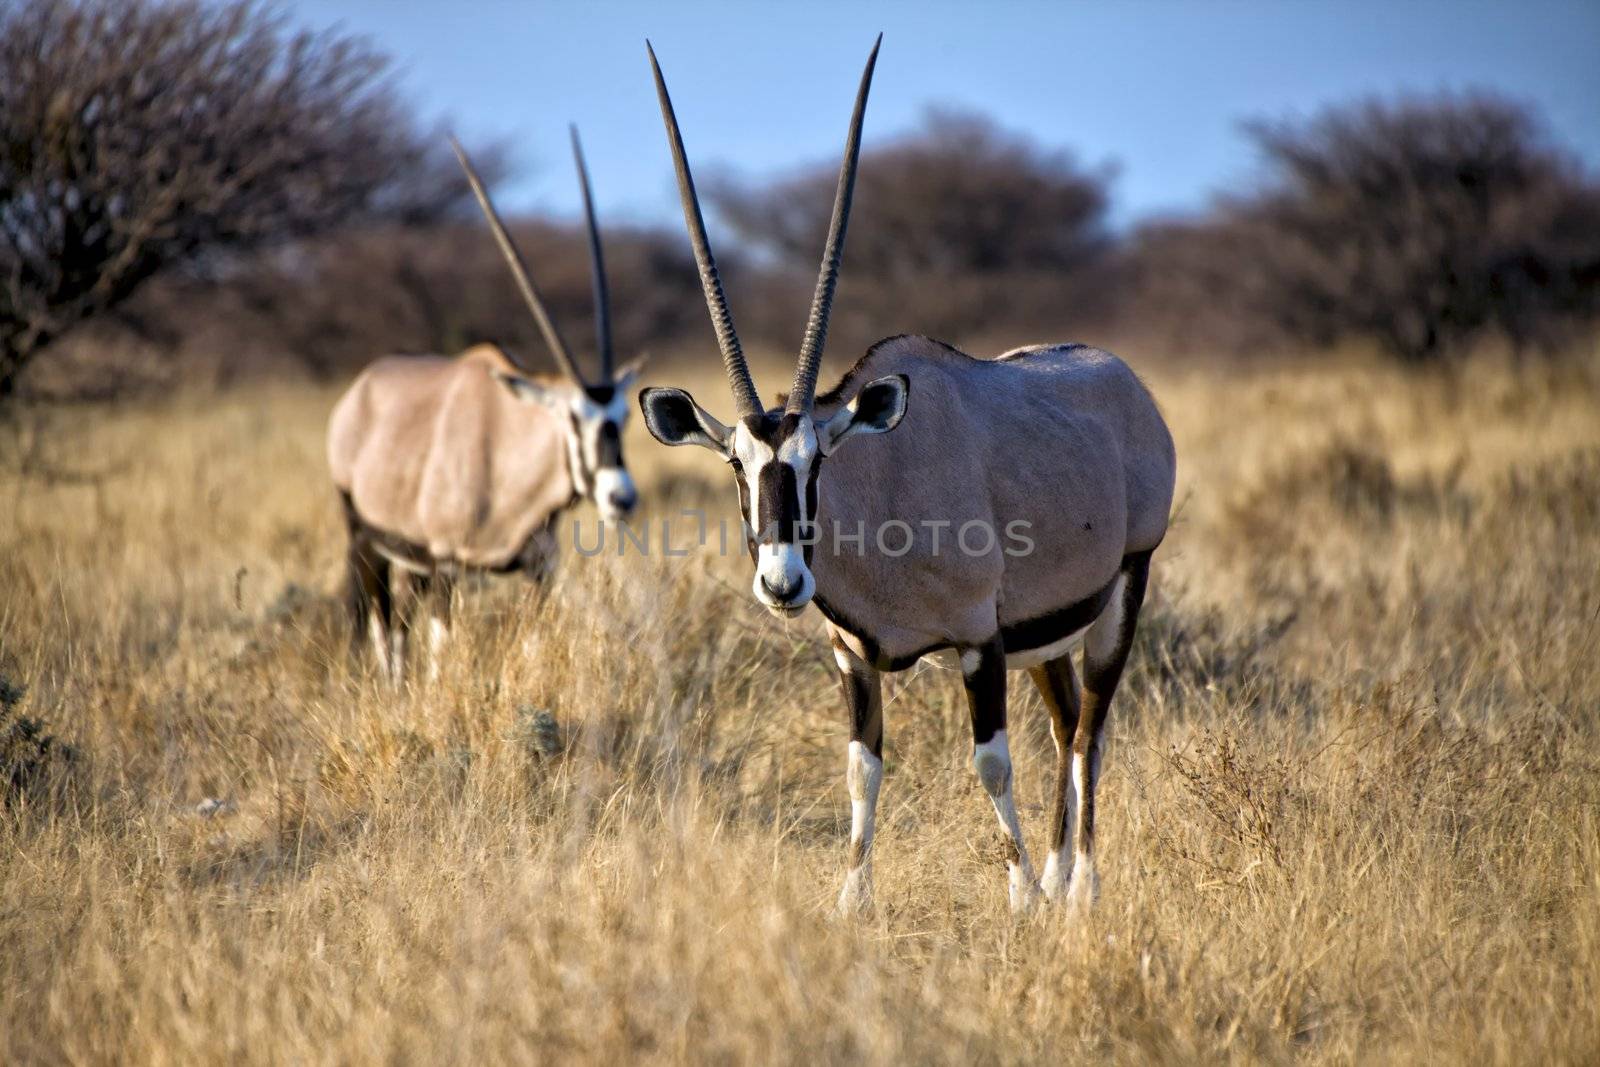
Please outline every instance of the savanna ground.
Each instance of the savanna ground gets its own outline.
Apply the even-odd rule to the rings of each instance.
[[[392,696],[347,658],[338,594],[343,532],[322,461],[321,429],[333,391],[274,385],[107,409],[57,408],[6,428],[0,476],[0,670],[5,677],[0,822],[0,1060],[9,1063],[478,1063],[509,1060],[904,1061],[1596,1062],[1600,1041],[1600,373],[1593,358],[1560,371],[1480,365],[1459,376],[1415,376],[1357,362],[1240,374],[1144,367],[1175,430],[1182,471],[1176,515],[1112,720],[1100,811],[1102,901],[1082,926],[1049,909],[1012,917],[994,819],[972,772],[961,686],[941,670],[917,669],[891,679],[875,913],[857,923],[830,922],[848,825],[842,705],[816,614],[785,626],[755,608],[742,555],[574,557],[544,590],[502,579],[464,595],[458,640],[437,683]],[[702,504],[728,514],[733,490],[713,458],[648,443],[635,420],[629,447],[652,516]],[[1052,758],[1039,698],[1014,674],[1011,704],[1019,799],[1038,855]],[[697,393],[725,409],[725,389],[705,376]]]

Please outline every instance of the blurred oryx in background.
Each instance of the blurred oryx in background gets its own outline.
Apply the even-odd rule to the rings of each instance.
[[[500,346],[481,344],[455,357],[386,357],[366,367],[340,400],[330,419],[327,446],[331,473],[343,500],[349,530],[348,577],[357,643],[364,635],[382,672],[397,684],[402,677],[406,638],[416,600],[430,592],[429,641],[434,666],[450,625],[452,583],[461,569],[539,574],[550,562],[555,517],[583,497],[593,501],[604,519],[622,519],[637,504],[637,491],[624,463],[621,441],[630,406],[626,395],[641,361],[619,370],[614,365],[607,281],[591,192],[576,129],[571,142],[584,198],[591,258],[599,359],[598,373],[591,381],[580,370],[467,154],[451,142],[518,286],[563,373],[536,375]]]

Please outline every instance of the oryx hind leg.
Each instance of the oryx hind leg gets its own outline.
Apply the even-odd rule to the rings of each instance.
[[[352,625],[351,638],[352,652],[358,654],[365,643],[377,672],[387,678],[389,669],[388,638],[392,606],[389,584],[389,563],[384,557],[373,550],[370,542],[359,530],[352,528],[347,558],[349,605]]]
[[[1101,769],[1103,734],[1111,703],[1129,654],[1147,584],[1150,552],[1126,556],[1122,572],[1105,608],[1085,636],[1081,711],[1073,738],[1069,776],[1073,851],[1070,880],[1065,900],[1075,908],[1088,908],[1098,895],[1098,876],[1095,868],[1094,841],[1097,787]]]
[[[1006,837],[1009,897],[1012,910],[1021,910],[1032,903],[1037,887],[1026,849],[1014,801],[1012,764],[1006,735],[1006,666],[1003,642],[998,634],[985,645],[958,649],[971,717],[974,743],[973,766],[981,784],[990,798],[1002,830]]]
[[[872,852],[877,804],[883,776],[882,747],[883,728],[880,672],[849,650],[836,636],[833,645],[850,720],[850,730],[846,774],[851,803],[851,825],[846,876],[838,902],[838,911],[842,915],[857,913],[868,909],[872,902]]]
[[[1056,772],[1049,825],[1048,851],[1041,878],[1041,888],[1047,899],[1060,900],[1066,895],[1072,871],[1072,855],[1070,841],[1077,819],[1077,799],[1071,776],[1072,748],[1080,717],[1080,698],[1071,655],[1067,653],[1028,670],[1050,714],[1050,729],[1056,755]]]

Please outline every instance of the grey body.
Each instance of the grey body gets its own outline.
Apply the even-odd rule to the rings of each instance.
[[[818,397],[816,419],[829,420],[866,382],[901,373],[911,382],[905,415],[893,432],[863,437],[832,455],[819,473],[816,520],[822,533],[811,562],[819,607],[875,665],[901,664],[934,649],[980,643],[1000,628],[1030,639],[1006,648],[1008,655],[1040,647],[1032,640],[1049,630],[1049,616],[1099,595],[1117,578],[1126,556],[1155,549],[1165,534],[1174,484],[1175,458],[1171,437],[1149,393],[1124,362],[1103,350],[1073,345],[1021,350],[992,361],[975,359],[927,338],[907,336],[880,342],[847,376],[836,393]],[[835,525],[874,532],[895,520],[909,524],[915,536],[909,552],[895,556],[833,543]],[[903,533],[897,527],[884,541],[898,552]],[[1016,522],[1032,548],[1006,532]],[[960,544],[960,530],[974,524]]]

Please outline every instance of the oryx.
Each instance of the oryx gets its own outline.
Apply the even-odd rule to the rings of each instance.
[[[514,278],[564,376],[535,375],[499,346],[481,344],[455,357],[387,357],[368,366],[340,399],[329,421],[327,448],[333,479],[342,496],[349,530],[348,570],[357,641],[365,632],[381,669],[394,681],[400,679],[412,600],[434,586],[429,626],[434,659],[448,631],[452,580],[462,568],[539,573],[547,566],[557,514],[583,497],[593,501],[605,519],[625,517],[638,497],[624,462],[620,440],[629,412],[627,392],[637,376],[638,363],[614,370],[607,279],[586,168],[575,128],[572,145],[586,209],[600,369],[592,382],[583,375],[475,170],[459,144],[451,142]]]
[[[755,599],[781,616],[815,603],[827,622],[851,720],[846,780],[853,805],[848,868],[839,906],[849,910],[869,902],[871,849],[882,770],[881,671],[901,671],[932,652],[953,652],[964,676],[974,740],[973,766],[1007,836],[1010,900],[1016,908],[1031,900],[1036,886],[1015,810],[1006,729],[1007,669],[1028,668],[1050,712],[1058,763],[1043,892],[1082,906],[1098,892],[1093,853],[1094,800],[1106,714],[1129,650],[1153,552],[1164,538],[1174,486],[1175,454],[1170,434],[1150,395],[1128,366],[1110,353],[1079,345],[1035,346],[981,361],[928,338],[901,335],[876,343],[834,389],[817,397],[815,388],[851,201],[865,107],[877,53],[876,44],[860,81],[816,291],[792,389],[770,411],[761,403],[738,341],[712,255],[672,105],[652,48],[650,56],[688,228],[736,408],[736,421],[725,426],[680,389],[650,388],[639,396],[647,427],[665,445],[697,444],[722,456],[732,469],[747,528]],[[1084,646],[1084,684],[1078,689],[1069,655],[1079,639]]]

